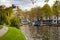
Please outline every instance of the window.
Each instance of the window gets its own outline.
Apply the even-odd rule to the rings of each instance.
[[[56,20],[53,21],[56,22]]]

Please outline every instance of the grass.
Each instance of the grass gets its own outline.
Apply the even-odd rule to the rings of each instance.
[[[0,40],[26,40],[25,36],[23,34],[20,30],[13,27],[9,27],[9,29],[7,33],[2,37],[1,36]]]
[[[0,27],[1,30],[3,28],[1,24]]]

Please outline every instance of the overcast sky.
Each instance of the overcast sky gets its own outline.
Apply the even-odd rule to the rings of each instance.
[[[23,10],[28,9],[28,10],[32,8],[33,7],[37,6],[41,6],[41,7],[45,4],[43,0],[37,0],[35,4],[33,5],[31,1],[32,0],[0,0],[0,5],[2,5],[2,4],[7,6],[8,7],[12,5],[10,4],[14,4],[18,6]],[[51,0],[47,3],[51,6],[53,5],[55,0]]]

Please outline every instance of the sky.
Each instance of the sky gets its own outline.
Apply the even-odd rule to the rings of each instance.
[[[0,0],[0,5],[4,5],[8,7],[12,5],[10,4],[13,4],[20,7],[22,10],[27,10],[25,9],[29,10],[33,7],[40,6],[41,7],[45,4],[44,0],[34,0],[37,2],[33,4],[32,4],[31,0]],[[51,6],[54,4],[55,0],[49,0],[48,4]]]

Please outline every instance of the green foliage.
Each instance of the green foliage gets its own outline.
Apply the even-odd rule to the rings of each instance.
[[[0,26],[2,24],[3,26],[4,22],[6,24],[10,24],[10,17],[11,15],[10,14],[12,13],[12,8],[10,7],[7,8],[9,9],[5,8],[3,7],[5,6],[0,6]],[[9,15],[7,15],[8,13]]]
[[[4,24],[5,23],[9,24],[7,18],[5,10],[1,10],[0,13],[0,24]]]
[[[3,28],[1,24],[0,27],[1,30]]]
[[[22,10],[18,7],[17,6],[16,15],[19,20],[21,15],[22,14]]]
[[[5,8],[6,14],[6,16],[10,17],[13,12],[13,8],[11,7],[7,7],[9,8]]]
[[[11,24],[9,25],[17,28],[19,28],[19,24],[20,25],[18,18],[17,20],[17,17],[14,17],[10,20]]]
[[[42,8],[42,13],[44,17],[49,17],[53,16],[53,11],[48,4],[45,4]]]
[[[13,8],[11,7],[4,8],[3,6],[0,6],[0,25],[6,24],[7,25],[14,26],[18,28],[19,28],[19,22],[17,18],[15,17],[13,17]],[[18,10],[17,10],[19,14],[17,16],[19,15],[20,17],[19,13],[20,15],[20,9],[18,7]]]
[[[20,30],[13,27],[9,27],[9,29],[7,33],[2,37],[0,37],[0,40],[26,40],[25,36],[23,34]]]
[[[60,2],[58,1],[57,0],[53,6],[54,15],[56,16],[60,16]]]
[[[41,12],[41,8],[39,7],[34,7],[36,8],[32,8],[30,11],[30,14],[29,15],[30,19],[34,19],[34,18],[38,19],[41,18],[42,14]]]

